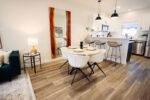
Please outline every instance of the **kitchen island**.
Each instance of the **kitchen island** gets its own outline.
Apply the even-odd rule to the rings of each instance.
[[[106,49],[107,52],[106,53],[107,55],[108,50],[109,46],[108,48],[107,41],[114,41],[122,44],[121,49],[121,62],[122,64],[126,64],[127,62],[128,61],[129,61],[128,55],[129,56],[130,55],[129,52],[130,54],[129,49],[129,44],[132,43],[128,40],[130,39],[122,38],[108,37],[91,37],[90,40],[95,41],[93,40],[98,40],[104,42],[106,42],[106,46],[105,47],[101,46],[105,49]],[[111,49],[108,55],[109,57],[106,59],[111,60],[110,57],[110,53],[112,52]],[[117,59],[117,62],[120,63],[120,59]],[[117,50],[117,54],[119,55],[119,50]],[[116,60],[112,58],[112,61],[114,61]],[[127,59],[128,57],[128,60]]]

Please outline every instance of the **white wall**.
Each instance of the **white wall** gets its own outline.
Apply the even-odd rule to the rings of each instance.
[[[70,2],[69,0],[64,1],[56,0],[0,0],[0,31],[3,44],[3,48],[6,50],[13,50],[15,49],[20,50],[21,54],[22,54],[29,51],[29,48],[27,43],[27,39],[33,37],[38,38],[39,42],[39,49],[41,53],[42,57],[42,62],[47,62],[51,61],[51,53],[49,26],[49,16],[48,7],[54,7],[60,9],[67,10],[71,11],[72,17],[71,23],[72,27],[72,32],[71,36],[72,40],[72,44],[77,44],[80,40],[79,36],[80,37],[86,33],[85,27],[91,25],[92,21],[92,15],[93,11],[90,7],[89,9],[83,6],[80,6]]]
[[[135,38],[139,38],[142,33],[142,31],[148,30],[150,25],[150,18],[149,20],[150,16],[150,8],[146,8],[142,9],[133,11],[130,11],[126,13],[119,14],[119,18],[114,20],[111,20],[110,31],[113,32],[113,36],[116,36],[121,37],[122,30],[121,29],[121,25],[127,23],[137,23],[138,25],[138,32],[136,36],[135,37]]]

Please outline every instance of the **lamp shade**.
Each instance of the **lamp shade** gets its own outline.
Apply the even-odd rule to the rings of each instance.
[[[97,15],[96,20],[101,20],[101,18],[98,12],[98,17]]]
[[[37,46],[38,44],[38,39],[36,38],[28,38],[28,45],[31,46]]]
[[[99,15],[100,11],[100,4],[101,0],[98,0],[98,5],[99,3],[98,9],[98,13],[99,11],[98,15],[95,20],[101,20],[100,13]]]
[[[119,16],[117,12],[116,13],[117,5],[117,0],[116,0],[114,13],[111,15],[111,18],[118,18]]]
[[[113,14],[110,16],[113,18],[118,18],[119,16],[117,12],[116,13],[116,9]]]

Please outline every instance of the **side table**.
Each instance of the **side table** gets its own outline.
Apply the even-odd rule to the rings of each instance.
[[[26,63],[30,63],[32,68],[34,68],[34,72],[36,73],[36,67],[35,63],[38,62],[40,62],[40,69],[41,67],[41,56],[39,52],[35,54],[29,53],[27,53],[23,54],[23,61],[24,67],[24,71],[26,71],[25,66]]]

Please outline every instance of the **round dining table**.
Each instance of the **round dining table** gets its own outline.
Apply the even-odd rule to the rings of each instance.
[[[104,51],[104,49],[100,49],[87,46],[85,47],[82,48],[84,49],[79,49],[81,48],[76,46],[76,47],[71,46],[69,47],[63,47],[64,50],[65,48],[65,52],[77,55],[83,55],[91,57],[94,55],[99,54],[99,53]],[[92,70],[90,74],[90,75],[94,72],[92,68],[92,66],[89,62],[87,63],[90,68]],[[70,74],[74,71],[73,70],[72,68]]]
[[[83,47],[83,49],[80,49],[80,47],[75,46],[77,47],[73,47],[69,46],[71,47],[63,47],[67,53],[70,53],[80,55],[90,56],[100,53],[102,49],[95,48],[86,46],[87,47]]]

